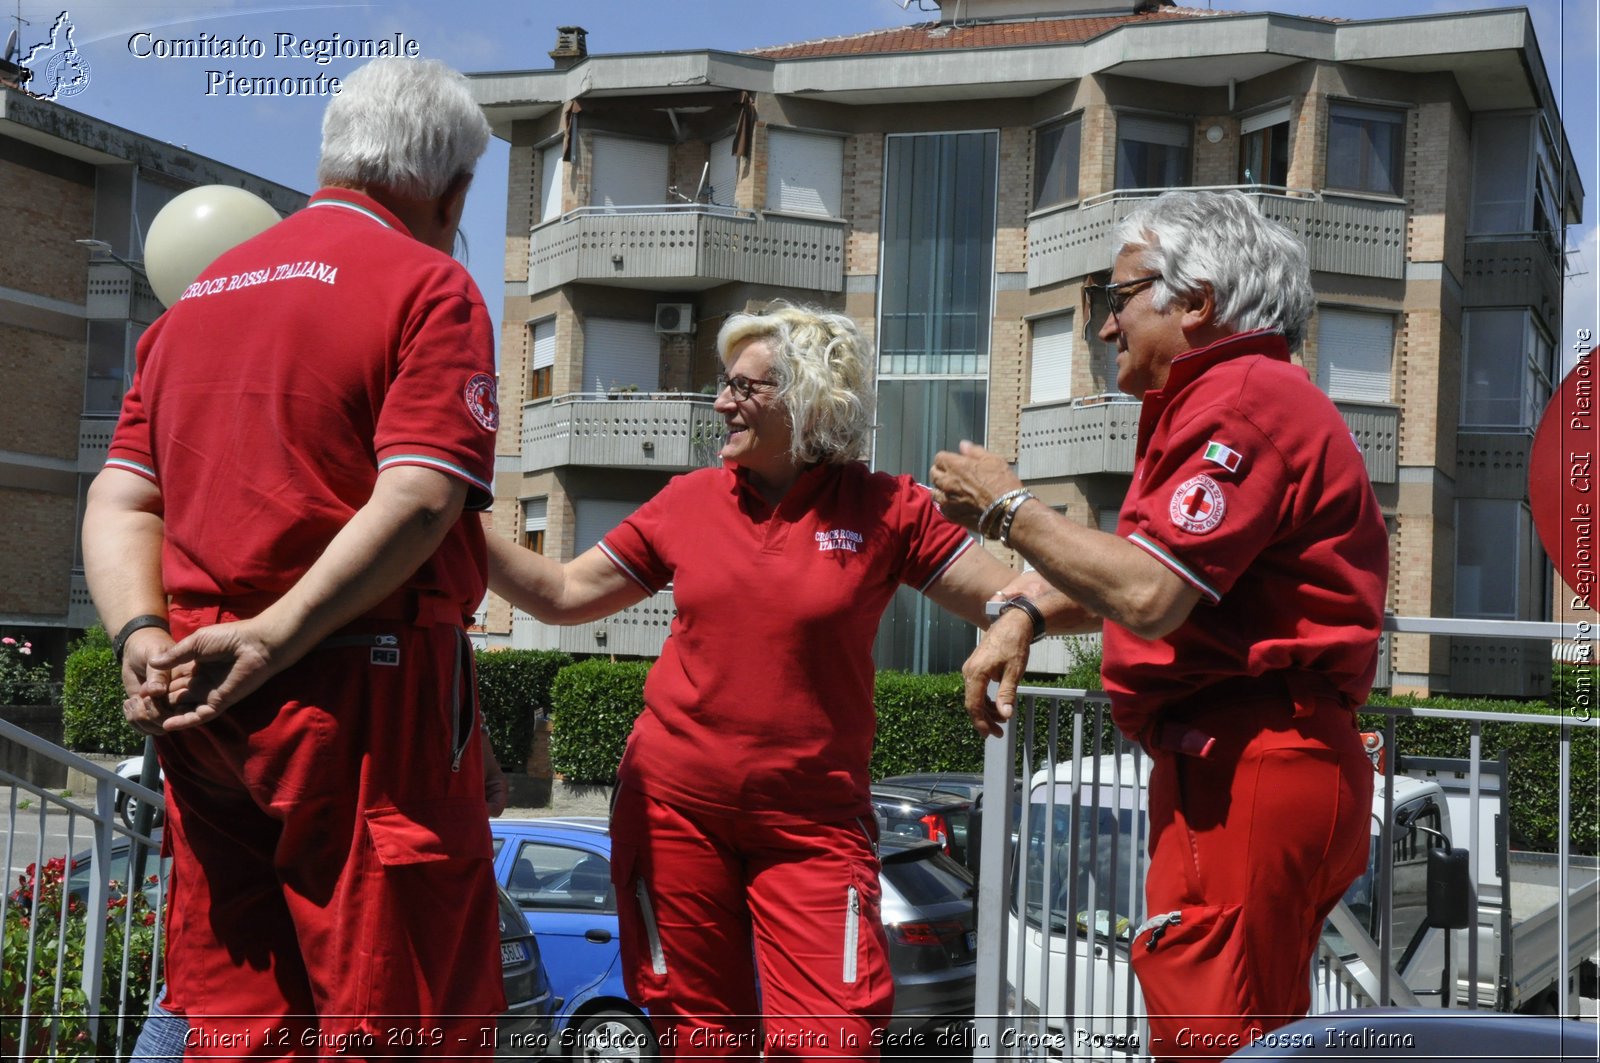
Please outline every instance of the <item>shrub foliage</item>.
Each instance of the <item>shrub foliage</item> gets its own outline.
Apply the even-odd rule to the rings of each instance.
[[[613,784],[630,730],[644,705],[643,689],[650,662],[616,661],[595,657],[563,668],[551,683],[551,766],[572,782],[591,784]]]
[[[569,655],[558,651],[497,650],[478,653],[476,658],[480,703],[492,748],[503,769],[522,772],[530,751],[537,717],[549,713],[551,684],[559,671],[574,661]]]

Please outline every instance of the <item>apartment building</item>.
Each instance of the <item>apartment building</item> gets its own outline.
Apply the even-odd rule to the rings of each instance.
[[[1361,446],[1392,532],[1391,610],[1399,615],[1548,620],[1556,595],[1526,504],[1527,450],[1558,365],[1563,225],[1580,220],[1583,196],[1528,12],[1516,8],[1362,21],[1197,10],[1108,0],[965,0],[943,4],[939,22],[741,53],[590,54],[581,28],[561,28],[549,69],[475,76],[475,89],[498,135],[511,143],[496,532],[563,560],[577,555],[674,475],[713,461],[721,426],[711,407],[715,332],[729,314],[780,297],[843,309],[877,342],[880,408],[874,467],[924,478],[934,452],[969,437],[1010,458],[1036,494],[1076,521],[1110,527],[1132,472],[1137,404],[1116,392],[1112,351],[1084,335],[1082,284],[1110,264],[1109,231],[1141,198],[1170,187],[1239,187],[1307,242],[1319,305],[1298,359],[1339,406]],[[1396,689],[1534,694],[1549,681],[1549,650],[1540,643],[1405,635],[1386,647],[1385,670]],[[673,615],[670,591],[606,621],[569,629],[548,629],[491,598],[486,627],[501,644],[651,656]],[[904,591],[879,632],[879,665],[940,670],[958,666],[973,636]],[[1059,646],[1034,662],[1064,664]]]
[[[111,125],[23,91],[27,69],[0,63],[0,392],[6,406],[0,417],[0,511],[6,514],[7,541],[0,553],[0,630],[33,640],[39,659],[60,663],[68,640],[98,620],[83,580],[79,531],[86,487],[101,466],[132,371],[135,343],[163,309],[144,278],[142,239],[156,213],[177,194],[197,185],[226,184],[247,188],[285,214],[304,204],[305,195],[177,147]]]

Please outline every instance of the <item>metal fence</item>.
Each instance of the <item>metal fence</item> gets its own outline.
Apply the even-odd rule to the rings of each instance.
[[[77,1058],[126,1059],[147,1011],[150,991],[159,985],[167,881],[159,857],[159,840],[148,827],[135,831],[118,816],[119,797],[128,797],[152,810],[162,807],[163,795],[2,720],[0,738],[27,749],[37,758],[56,762],[94,781],[95,793],[79,798],[0,769],[0,785],[10,789],[5,808],[7,881],[0,900],[0,1058],[23,1060]]]
[[[1148,1041],[1144,1005],[1128,959],[1133,929],[1145,920],[1143,885],[1148,859],[1144,801],[1151,760],[1111,726],[1109,700],[1086,691],[1023,687],[1004,738],[986,743],[978,902],[979,926],[975,1043],[980,1055],[1126,1059]],[[1425,1004],[1396,970],[1409,925],[1397,937],[1391,893],[1396,853],[1394,818],[1397,773],[1402,756],[1381,756],[1382,796],[1373,811],[1379,826],[1372,849],[1378,888],[1353,911],[1349,894],[1332,915],[1310,972],[1314,1015],[1353,1007]],[[1367,707],[1361,711],[1383,716],[1382,749],[1397,752],[1395,723],[1402,718],[1453,720],[1467,731],[1456,768],[1469,822],[1451,824],[1459,842],[1467,840],[1472,883],[1478,884],[1487,825],[1478,821],[1479,798],[1504,784],[1504,766],[1483,753],[1483,726],[1534,728],[1558,754],[1558,898],[1567,899],[1579,888],[1594,893],[1592,860],[1585,862],[1584,883],[1571,881],[1571,743],[1576,732],[1600,728],[1595,718],[1458,711],[1424,707]],[[1436,992],[1470,1008],[1495,999],[1494,986],[1480,986],[1481,940],[1493,942],[1508,928],[1509,900],[1473,893],[1479,926],[1441,936],[1465,943],[1457,986]],[[1592,927],[1575,934],[1565,899],[1557,906],[1556,963],[1563,973],[1586,954],[1569,954],[1571,940],[1595,941]],[[1569,1016],[1575,1010],[1565,977],[1556,976],[1555,1012]],[[1446,952],[1443,970],[1455,971]]]

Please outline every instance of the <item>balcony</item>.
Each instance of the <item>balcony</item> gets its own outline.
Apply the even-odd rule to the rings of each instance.
[[[1395,484],[1398,477],[1398,442],[1399,408],[1392,405],[1339,400],[1334,403],[1344,418],[1362,453],[1369,479],[1374,484]]]
[[[675,611],[674,593],[667,589],[604,619],[581,625],[559,626],[543,624],[520,610],[513,610],[512,646],[517,649],[537,649],[589,654],[602,653],[643,657],[657,657],[668,634]]]
[[[67,627],[87,629],[100,622],[88,588],[86,578],[81,569],[75,569],[70,578],[69,600],[65,623]]]
[[[845,223],[835,220],[759,214],[724,207],[689,204],[607,208],[582,208],[532,230],[530,257],[530,292],[539,293],[571,282],[620,283],[631,287],[686,290],[733,282],[834,292],[842,291]]]
[[[103,466],[118,422],[115,417],[85,418],[79,420],[77,459],[79,473],[96,473]]]
[[[1238,186],[1258,204],[1264,215],[1284,225],[1307,244],[1311,270],[1396,280],[1404,277],[1406,214],[1405,204],[1329,196],[1309,191],[1251,186]],[[1028,222],[1027,236],[1029,288],[1036,288],[1077,278],[1110,267],[1112,254],[1108,239],[1116,224],[1146,199],[1167,189],[1115,191],[1083,200],[1079,206],[1038,215]]]
[[[676,473],[714,465],[724,431],[723,419],[712,409],[713,395],[628,392],[616,394],[576,393],[524,404],[521,443],[523,473],[575,465],[624,469],[659,469]]]
[[[1025,407],[1021,410],[1017,474],[1027,482],[1101,473],[1132,475],[1141,403],[1123,395],[1101,395]],[[1399,409],[1391,405],[1341,401],[1336,403],[1363,453],[1368,475],[1374,484],[1397,483],[1398,431]]]
[[[1141,403],[1127,396],[1101,395],[1023,407],[1019,421],[1018,474],[1025,482],[1101,473],[1132,475],[1135,449]]]
[[[1522,233],[1468,237],[1466,242],[1463,285],[1463,305],[1468,306],[1528,306],[1540,308],[1548,319],[1562,286],[1561,259],[1554,255],[1550,242],[1544,234]]]
[[[144,277],[138,275],[126,265],[115,261],[91,261],[88,265],[88,277],[85,316],[92,320],[132,320],[145,325],[152,322],[165,310]]]

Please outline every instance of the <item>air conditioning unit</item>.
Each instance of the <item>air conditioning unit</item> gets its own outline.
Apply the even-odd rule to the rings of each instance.
[[[662,303],[656,305],[655,331],[661,334],[688,334],[694,332],[694,304],[680,303]]]

